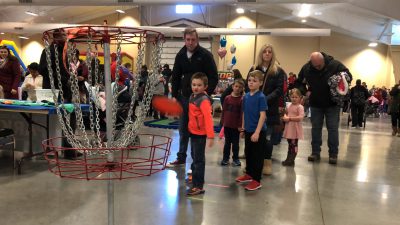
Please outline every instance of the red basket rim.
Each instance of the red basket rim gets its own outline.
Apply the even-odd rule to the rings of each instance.
[[[135,148],[144,148],[157,147],[162,146],[166,144],[170,144],[172,142],[172,138],[168,137],[169,136],[150,134],[138,134],[137,136],[139,137],[148,136],[152,137],[165,138],[165,142],[160,143],[156,144],[146,145],[139,145],[123,147],[115,147],[107,148],[109,147],[93,148],[85,148],[65,147],[61,146],[52,144],[54,140],[60,140],[67,137],[63,136],[55,137],[43,140],[41,145],[45,148],[50,148],[63,151],[65,150],[86,151],[94,151],[115,150],[131,150]]]

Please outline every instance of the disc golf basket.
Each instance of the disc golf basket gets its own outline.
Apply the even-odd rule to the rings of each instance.
[[[149,176],[164,169],[170,152],[171,138],[159,135],[138,133],[149,109],[159,74],[161,50],[164,38],[161,33],[153,31],[126,27],[104,26],[78,26],[49,30],[43,33],[48,71],[53,98],[64,137],[51,138],[42,142],[49,168],[51,172],[63,178],[94,180],[108,180],[108,225],[114,224],[114,180],[128,179]],[[121,58],[121,52],[122,46],[131,46],[132,55],[137,55],[136,64],[137,76],[130,80],[120,82]],[[85,103],[80,97],[78,72],[76,66],[78,50],[86,49],[86,64],[88,71],[88,77],[86,85],[88,96]],[[145,82],[139,76],[146,50],[150,71]],[[62,156],[65,151],[73,152],[80,156],[73,160],[66,160]],[[111,74],[111,47],[115,52],[115,74]],[[117,100],[123,90],[130,99],[122,104]],[[67,111],[63,105],[68,102],[73,104],[74,114]],[[104,75],[100,73],[100,55],[104,55]],[[70,91],[73,99],[64,99],[64,91]],[[89,104],[89,110],[85,112],[81,109],[82,104]],[[123,121],[118,120],[122,107],[124,111]],[[141,94],[139,99],[139,83],[144,83]],[[61,146],[63,142],[68,142],[71,147]],[[84,116],[88,116],[89,124],[84,122]],[[105,122],[106,128],[101,129],[101,122]],[[100,101],[105,101],[105,110]],[[61,72],[66,71],[67,75]]]

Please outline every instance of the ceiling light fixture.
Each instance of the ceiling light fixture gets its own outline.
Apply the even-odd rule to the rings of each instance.
[[[317,16],[318,16],[322,15],[322,12],[318,11],[313,14]]]
[[[30,38],[23,36],[19,36],[20,39],[24,39],[28,40]]]
[[[29,11],[25,11],[26,14],[33,16],[39,16],[39,14]]]
[[[118,9],[114,11],[116,11],[116,12],[124,14],[126,12],[124,10]]]
[[[298,14],[298,17],[305,18],[303,17],[308,17],[310,14],[311,9],[311,5],[309,4],[301,4],[300,10]]]
[[[367,45],[370,47],[375,47],[379,44],[376,42],[372,42]]]
[[[308,21],[306,19],[302,19],[301,21],[302,23],[306,23]]]
[[[176,4],[175,9],[176,14],[192,14],[193,12],[193,5],[177,5]]]
[[[238,14],[243,14],[244,13],[244,9],[242,8],[237,8],[236,11]]]

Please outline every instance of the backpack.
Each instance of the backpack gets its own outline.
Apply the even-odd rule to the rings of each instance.
[[[353,104],[357,105],[358,106],[364,105],[366,100],[365,94],[363,90],[360,88],[354,88],[353,91],[353,95],[351,100]]]

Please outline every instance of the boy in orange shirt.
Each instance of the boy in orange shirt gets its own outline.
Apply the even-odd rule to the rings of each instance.
[[[186,193],[189,195],[195,195],[202,194],[205,192],[203,188],[204,183],[205,165],[205,152],[206,142],[208,139],[208,147],[212,147],[214,135],[214,128],[213,124],[211,99],[206,92],[208,81],[207,76],[203,73],[198,72],[193,75],[191,81],[192,94],[189,100],[189,115],[188,130],[190,134],[191,144],[191,151],[193,160],[192,167],[192,188]]]

